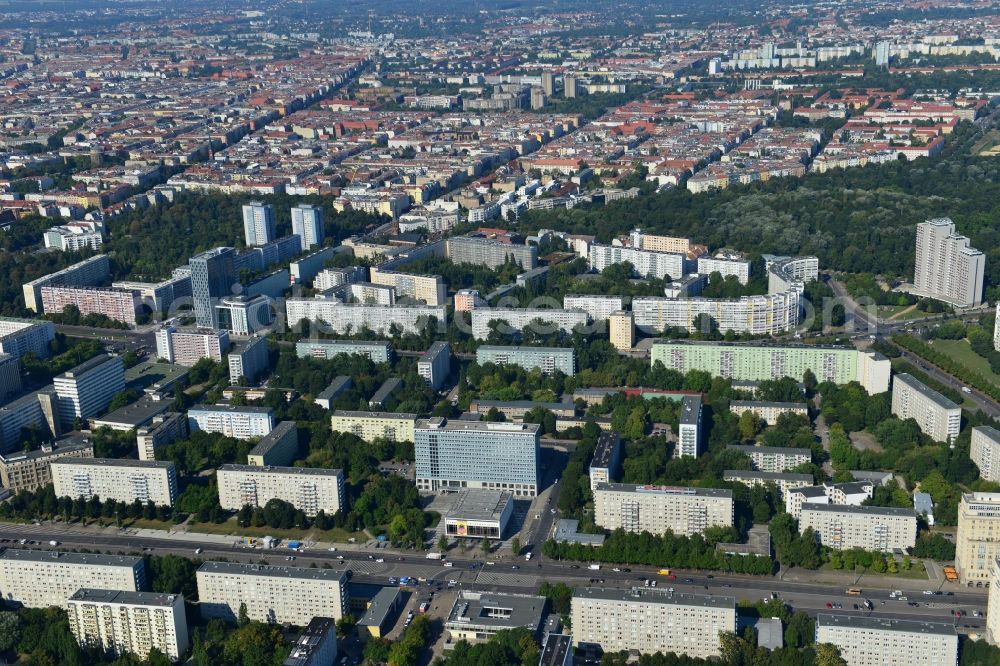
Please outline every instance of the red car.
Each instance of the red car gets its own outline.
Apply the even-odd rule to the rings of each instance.
[[[831,609],[833,608],[833,604],[831,602],[827,602],[826,604],[826,608]]]

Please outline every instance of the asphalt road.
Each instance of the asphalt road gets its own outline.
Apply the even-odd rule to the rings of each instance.
[[[401,556],[380,551],[347,551],[307,550],[294,553],[295,563],[288,561],[293,552],[286,549],[262,550],[230,545],[216,545],[181,538],[158,538],[127,535],[97,535],[48,526],[2,524],[0,528],[0,547],[31,548],[52,550],[47,541],[54,538],[63,549],[85,548],[110,552],[172,554],[190,558],[224,558],[235,561],[309,567],[312,563],[346,567],[352,571],[352,579],[359,582],[387,584],[390,577],[410,576],[428,579],[430,585],[440,589],[453,579],[456,587],[523,593],[533,593],[542,581],[563,582],[571,586],[598,585],[617,588],[642,587],[644,578],[657,579],[658,588],[755,600],[767,598],[773,593],[793,608],[813,614],[827,610],[827,604],[842,604],[841,612],[870,614],[863,610],[854,611],[853,606],[868,598],[874,605],[871,615],[954,622],[962,632],[976,632],[984,627],[984,619],[972,617],[973,611],[985,611],[986,590],[956,592],[951,596],[909,592],[907,601],[892,600],[889,589],[865,589],[863,597],[847,596],[842,585],[824,585],[786,581],[771,577],[675,571],[677,579],[673,581],[658,575],[653,567],[634,566],[628,571],[616,571],[605,565],[595,572],[583,564],[553,561],[497,559],[485,562],[467,557],[457,550],[447,558],[451,566],[419,556]],[[956,622],[952,612],[958,608],[968,614]],[[35,540],[35,544],[18,545],[20,539]]]
[[[961,391],[965,384],[926,361],[920,357],[901,349],[901,357],[924,372],[957,391]],[[977,407],[989,416],[995,419],[1000,419],[1000,405],[984,394],[970,386],[970,393],[965,393],[965,397],[975,403]]]

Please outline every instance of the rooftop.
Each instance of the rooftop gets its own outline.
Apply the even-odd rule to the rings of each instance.
[[[671,592],[667,589],[641,588],[624,589],[583,587],[575,589],[573,598],[618,601],[629,601],[641,603],[652,603],[707,608],[735,609],[736,602],[735,597],[693,594],[681,592]]]
[[[512,500],[512,494],[507,491],[482,489],[462,489],[459,493],[457,499],[448,514],[448,518],[458,518],[468,520],[496,520],[500,518],[508,505]]]
[[[399,587],[391,586],[393,587],[382,587],[371,600],[370,604],[365,613],[359,621],[360,625],[379,627],[384,623],[387,617],[395,608],[398,598],[402,594]]]
[[[731,490],[727,489],[669,486],[645,485],[617,483],[597,483],[595,491],[631,492],[645,494],[694,496],[724,498],[732,499],[733,495]]]
[[[572,636],[567,634],[558,634],[550,633],[546,636],[540,660],[539,666],[561,666],[566,662],[567,653],[572,649]]]
[[[168,400],[157,400],[146,393],[134,402],[101,417],[92,419],[96,425],[109,424],[121,424],[133,428],[146,424],[154,417],[170,409],[172,402]]]
[[[291,650],[289,655],[283,663],[283,666],[304,666],[309,663],[314,653],[330,633],[334,631],[334,642],[336,642],[335,632],[336,624],[334,619],[323,617],[313,617],[296,641]]]
[[[574,353],[574,348],[523,346],[508,346],[486,345],[482,345],[477,348],[477,354],[479,351],[494,352],[519,353],[541,353],[570,354]]]
[[[55,455],[62,455],[88,449],[93,450],[93,442],[88,438],[78,435],[62,438],[51,445],[44,445],[40,448],[29,451],[15,451],[0,456],[0,463],[7,464],[20,462],[28,460],[44,458]]]
[[[439,417],[417,421],[416,426],[418,430],[458,431],[469,432],[486,432],[520,434],[532,434],[538,436],[540,426],[536,424],[523,424],[500,422],[482,422],[455,420],[449,420]]]
[[[614,454],[620,443],[620,438],[618,433],[602,431],[598,437],[590,466],[592,468],[606,468],[611,464]]]
[[[756,479],[764,481],[799,481],[811,484],[814,480],[812,476],[808,474],[803,474],[772,472],[767,472],[747,470],[724,470],[723,478],[733,477],[738,478]]]
[[[696,425],[700,422],[701,406],[701,400],[700,396],[685,396],[682,400],[682,406],[679,418],[679,423],[685,425]]]
[[[493,630],[499,630],[525,627],[536,632],[541,624],[543,610],[547,600],[540,596],[468,591],[463,590],[459,592],[446,623],[447,628],[484,627]]]
[[[262,473],[281,474],[300,476],[328,476],[332,477],[344,474],[341,469],[324,468],[289,467],[285,466],[260,466],[240,464],[224,464],[218,468],[218,471],[247,472]]]
[[[336,417],[359,418],[386,419],[393,419],[415,421],[418,415],[411,413],[403,413],[353,410],[333,410],[331,415]]]
[[[285,437],[291,431],[296,430],[296,425],[294,421],[282,421],[277,423],[273,429],[267,435],[263,436],[257,444],[250,450],[249,455],[261,455],[265,454]]]
[[[111,458],[98,458],[68,457],[53,461],[52,465],[73,465],[103,467],[120,467],[154,469],[174,469],[174,463],[167,461],[125,459]]]
[[[351,377],[344,375],[336,376],[327,387],[317,395],[317,399],[323,400],[330,399],[338,395],[352,385],[352,381]]]
[[[80,588],[68,600],[86,603],[100,603],[126,605],[135,605],[173,607],[179,595],[150,592],[95,589],[91,588]]]
[[[213,405],[197,405],[190,408],[188,413],[195,412],[219,412],[242,413],[271,414],[272,410],[268,407],[256,406],[245,406],[218,404]]]
[[[383,348],[391,346],[391,343],[387,341],[365,341],[343,340],[308,340],[304,339],[298,341],[297,344],[331,346],[358,347],[366,348],[369,347],[376,347]]]
[[[845,513],[859,515],[873,515],[903,517],[916,517],[915,511],[911,508],[882,507],[866,506],[842,505],[812,504],[805,504],[802,509],[803,512],[810,511],[815,511],[829,513]]]
[[[204,563],[198,568],[198,573],[225,575],[237,575],[271,577],[324,581],[346,581],[348,574],[347,570],[326,569],[299,567],[259,565],[230,562],[209,561]]]
[[[727,448],[744,452],[748,454],[752,453],[771,454],[775,455],[802,456],[811,457],[811,450],[802,448],[771,447],[747,445],[728,445]]]
[[[931,635],[957,636],[956,626],[951,622],[934,622],[906,619],[879,617],[858,615],[821,613],[817,615],[817,627],[824,626],[830,626],[868,630],[893,631]]]
[[[75,379],[95,369],[100,367],[118,357],[113,356],[105,353],[94,357],[74,367],[55,378],[55,382],[61,379]]]
[[[553,536],[553,540],[557,542],[564,542],[577,543],[588,545],[601,546],[604,542],[606,537],[602,534],[589,534],[579,532],[579,521],[575,519],[559,519],[557,523]]]
[[[807,403],[764,401],[749,401],[735,400],[730,403],[730,407],[739,407],[752,409],[757,408],[771,408],[797,410],[807,410]]]
[[[134,556],[111,555],[41,550],[21,549],[8,548],[0,553],[0,560],[27,562],[44,562],[81,565],[126,567],[133,568],[137,566],[142,566],[142,558]]]

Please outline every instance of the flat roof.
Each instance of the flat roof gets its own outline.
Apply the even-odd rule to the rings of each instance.
[[[169,461],[144,460],[130,459],[106,458],[72,457],[67,457],[52,461],[52,465],[72,465],[106,467],[128,467],[152,469],[172,469],[175,465]]]
[[[746,445],[728,445],[727,448],[730,449],[742,451],[748,454],[755,452],[766,454],[780,454],[794,456],[802,456],[811,457],[812,453],[810,449],[800,448],[773,447]]]
[[[761,408],[796,409],[797,410],[807,410],[809,406],[805,403],[768,401],[752,401],[734,400],[730,403],[730,407]]]
[[[977,426],[973,428],[973,432],[979,432],[986,436],[995,442],[1000,442],[1000,431],[991,426],[985,425],[983,426]]]
[[[68,370],[54,379],[73,379],[78,378],[82,375],[108,362],[117,357],[106,353],[102,353]]]
[[[385,418],[415,421],[418,415],[411,413],[402,413],[374,411],[346,410],[333,410],[331,414],[333,416],[356,418]]]
[[[944,409],[960,409],[960,406],[937,391],[930,388],[908,373],[901,373],[894,376],[894,381],[900,381]]]
[[[539,666],[561,666],[565,663],[567,655],[572,646],[572,636],[567,634],[558,634],[550,633],[546,636],[540,660]]]
[[[522,352],[531,353],[543,353],[572,354],[576,351],[572,348],[550,347],[522,346],[509,346],[487,345],[482,345],[477,348],[477,355],[479,351],[497,352],[518,353]]]
[[[620,444],[620,438],[618,433],[602,431],[599,435],[592,458],[590,468],[607,468],[611,464],[613,455]]]
[[[93,450],[94,443],[88,438],[81,436],[69,436],[57,441],[53,444],[29,451],[17,451],[4,454],[0,454],[0,462],[7,464],[21,462],[27,460],[45,458],[51,456],[56,456],[87,449]]]
[[[358,622],[360,625],[380,627],[389,615],[395,608],[398,599],[401,594],[399,587],[395,586],[387,586],[378,591],[372,599],[365,613]]]
[[[388,377],[376,391],[369,401],[369,403],[381,403],[400,388],[402,387],[402,379],[398,377]]]
[[[120,424],[137,427],[151,421],[153,417],[170,410],[173,401],[167,400],[157,400],[146,393],[134,402],[101,417],[91,419],[97,424]]]
[[[723,478],[729,476],[747,478],[753,478],[765,481],[803,481],[812,484],[814,480],[812,475],[806,474],[755,471],[751,470],[725,470],[723,474]]]
[[[289,655],[283,663],[283,666],[305,666],[309,664],[314,654],[331,632],[336,632],[336,624],[334,619],[325,617],[313,617],[307,626],[296,640],[292,647]],[[334,644],[336,639],[334,634]]]
[[[619,492],[630,492],[646,494],[711,497],[732,499],[733,495],[731,490],[726,489],[674,486],[641,485],[637,484],[612,483],[597,483],[595,490],[601,490]]]
[[[272,410],[268,407],[256,406],[242,406],[223,404],[217,404],[213,405],[197,405],[190,408],[188,412],[220,412],[243,413],[271,414]]]
[[[818,613],[816,620],[817,626],[840,627],[867,630],[895,631],[930,635],[957,636],[956,626],[950,622],[937,622],[875,616],[868,616],[853,614]]]
[[[529,400],[512,400],[508,401],[496,400],[484,400],[474,399],[470,402],[482,407],[493,407],[502,408],[506,407],[513,408],[525,408],[530,409],[536,407],[541,407],[552,411],[556,410],[575,409],[575,405],[571,402],[540,402]]]
[[[667,589],[647,588],[636,588],[628,589],[584,587],[575,589],[573,596],[575,598],[599,600],[624,601],[643,603],[652,603],[707,608],[735,609],[736,601],[734,597],[728,596],[705,595],[682,592],[671,592]]]
[[[439,417],[418,421],[416,425],[418,429],[446,431],[471,431],[521,434],[538,434],[540,426],[536,424],[497,422],[484,422],[453,420],[449,420]]]
[[[553,536],[553,540],[557,542],[564,542],[579,543],[589,545],[602,545],[606,538],[604,534],[591,534],[579,532],[579,520],[573,519],[559,519],[557,523]]]
[[[805,504],[802,508],[802,512],[809,511],[816,511],[828,513],[846,513],[858,515],[876,515],[902,517],[916,517],[916,512],[911,508],[882,507],[866,506],[842,505],[814,504]]]
[[[175,383],[186,379],[190,369],[184,366],[162,362],[145,362],[125,369],[125,380],[127,386],[146,390],[153,389],[166,390]]]
[[[170,607],[174,606],[179,595],[151,592],[96,589],[92,588],[80,588],[68,600],[89,603],[103,603]]]
[[[344,474],[341,469],[329,468],[315,468],[280,466],[261,466],[241,464],[224,464],[219,467],[217,471],[250,472],[263,472],[275,474],[281,474],[301,476],[336,476]]]
[[[679,423],[686,425],[698,425],[701,409],[701,400],[700,396],[684,396],[682,399],[681,412],[679,418]]]
[[[294,421],[280,421],[275,426],[268,434],[264,435],[256,445],[250,450],[249,455],[261,455],[265,454],[276,445],[287,435],[289,431],[296,431],[296,424]]]
[[[297,345],[341,346],[350,347],[377,347],[382,348],[391,347],[391,342],[387,341],[366,341],[344,340],[337,340],[323,339],[317,340],[301,339],[296,342]]]
[[[449,629],[460,629],[464,626],[475,627],[484,627],[495,630],[512,629],[524,626],[534,632],[540,627],[544,608],[547,601],[545,597],[529,595],[511,594],[495,592],[478,592],[463,590],[458,594],[445,625]],[[503,613],[496,613],[493,609],[503,609]]]
[[[245,564],[233,562],[208,561],[199,566],[198,573],[225,575],[239,575],[296,579],[331,581],[345,581],[348,575],[348,570],[328,569],[250,564]]]
[[[457,499],[451,509],[447,512],[446,519],[487,520],[500,520],[507,507],[512,500],[512,494],[507,491],[484,489],[462,489],[459,493]]]
[[[431,360],[439,354],[448,350],[448,343],[444,341],[434,341],[427,350],[421,357],[422,360]]]
[[[733,348],[777,350],[805,350],[818,349],[831,351],[860,352],[855,347],[835,345],[805,344],[801,343],[791,344],[785,344],[771,343],[763,341],[746,342],[702,341],[675,339],[659,339],[652,341],[652,345],[678,345],[695,347],[700,346],[704,347],[715,346]],[[663,300],[673,300],[664,298]]]
[[[135,568],[137,565],[142,566],[143,561],[141,557],[123,555],[109,555],[93,553],[78,553],[59,551],[8,548],[0,553],[0,560],[27,562],[37,562],[67,564],[99,566],[109,566]]]

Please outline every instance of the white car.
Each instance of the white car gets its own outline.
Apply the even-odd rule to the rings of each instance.
[[[449,568],[453,567],[454,566],[452,562],[444,562],[443,565],[444,567]]]
[[[931,590],[924,590],[923,593],[925,595],[932,595],[935,593]]]

